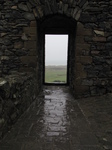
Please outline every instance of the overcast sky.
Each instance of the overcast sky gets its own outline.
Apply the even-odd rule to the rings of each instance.
[[[67,65],[67,58],[68,42],[68,35],[47,35],[49,34],[45,35],[45,65]]]

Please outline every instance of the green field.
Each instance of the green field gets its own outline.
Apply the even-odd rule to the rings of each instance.
[[[67,67],[65,66],[46,66],[45,69],[45,83],[66,83],[67,81],[66,82],[67,71]]]

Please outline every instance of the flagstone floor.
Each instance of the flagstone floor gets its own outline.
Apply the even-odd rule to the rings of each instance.
[[[112,150],[112,109],[112,95],[103,96],[103,101],[101,96],[98,97],[78,99],[77,100],[70,94],[69,87],[65,86],[46,86],[41,94],[37,97],[41,102],[39,106],[36,101],[32,104],[30,108],[25,112],[13,127],[5,137],[0,143],[0,150],[105,150]],[[105,101],[106,103],[108,105],[105,105]],[[106,111],[105,109],[106,106]]]

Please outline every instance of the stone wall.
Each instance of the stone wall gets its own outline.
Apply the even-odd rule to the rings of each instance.
[[[37,41],[38,43],[37,34],[37,23],[33,13],[33,6],[28,2],[24,0],[14,0],[10,1],[4,0],[0,0],[0,138],[8,131],[13,123],[15,123],[20,116],[30,105],[38,94],[41,89],[41,73],[39,70],[38,64],[39,60],[37,48]]]
[[[36,21],[32,12],[30,12],[30,8],[25,5],[23,0],[21,3],[17,0],[9,1],[2,0],[1,2],[0,0],[0,11],[1,9],[0,16],[0,74],[1,76],[5,74],[10,74],[16,71],[24,72],[27,71],[31,71],[31,72],[35,71],[35,70],[37,63],[37,28]]]
[[[41,28],[40,24],[41,20],[48,19],[56,15],[60,15],[64,18],[73,19],[77,24],[77,28],[75,25],[76,34],[71,38],[73,39],[70,46],[70,53],[72,57],[69,58],[70,64],[69,69],[70,69],[69,73],[70,86],[73,92],[76,97],[81,97],[99,95],[107,93],[112,91],[112,32],[112,0],[99,0],[101,1],[93,0],[46,0],[14,0],[10,1],[6,0],[0,0],[0,75],[1,79],[0,86],[1,99],[0,100],[1,105],[0,112],[0,125],[2,129],[8,124],[10,124],[25,110],[24,107],[27,108],[33,98],[28,99],[28,104],[22,104],[23,99],[25,100],[25,96],[29,94],[33,96],[37,94],[43,83],[43,63],[44,46],[43,42],[45,37],[41,33]],[[21,98],[19,102],[21,103],[19,109],[16,109],[15,102],[18,101],[19,96],[12,97],[15,95],[15,91],[20,93],[24,93],[23,98]],[[14,74],[14,81],[18,88],[13,87],[13,84],[9,84]],[[10,108],[9,102],[15,111],[9,112]],[[2,111],[7,108],[6,114]],[[20,73],[25,73],[24,78]],[[29,80],[29,74],[33,75]],[[32,89],[36,89],[34,93],[32,93]],[[8,98],[6,90],[7,90],[9,94]],[[19,83],[22,79],[23,83]],[[7,86],[5,91],[4,86]],[[27,89],[27,84],[29,85]],[[19,110],[21,113],[18,113]]]
[[[13,74],[13,72],[34,72],[37,76],[38,84],[42,86],[43,78],[43,54],[44,48],[41,43],[40,39],[41,33],[40,34],[41,27],[38,28],[38,22],[43,18],[49,18],[56,14],[65,16],[71,18],[77,22],[76,36],[74,34],[75,42],[75,47],[72,51],[73,56],[74,54],[74,59],[71,60],[73,65],[70,77],[73,84],[69,86],[71,86],[76,96],[87,96],[100,94],[104,94],[112,91],[112,85],[111,81],[112,73],[112,60],[111,62],[112,54],[111,50],[112,48],[112,38],[111,32],[112,22],[111,24],[112,16],[111,8],[112,6],[112,1],[106,0],[97,1],[77,0],[79,1],[71,0],[72,1],[64,0],[55,0],[51,1],[37,0],[21,0],[23,1],[17,0],[10,1],[2,0],[0,3],[1,12],[0,13],[0,51],[0,77],[9,74]]]
[[[39,89],[34,88],[36,87],[36,83],[34,75],[26,73],[20,73],[16,74],[10,75],[3,77],[5,78],[0,78],[0,138],[2,138],[7,131],[11,128],[12,124],[14,124],[20,116],[20,115],[24,113],[24,112],[31,104],[36,98],[38,94],[39,90]],[[37,99],[38,103],[40,102]]]
[[[112,15],[111,11],[112,5],[112,1],[106,0],[108,1],[97,1],[93,0],[95,1],[89,1],[88,5],[82,13],[79,20],[77,29],[76,40],[76,55],[75,53],[76,61],[76,68],[75,66],[76,72],[76,76],[75,80],[77,84],[75,88],[77,95],[82,95],[83,97],[85,93],[86,96],[92,95],[90,96],[97,95],[101,95],[110,92],[112,92],[112,81],[111,83],[112,75],[112,38],[111,40],[112,34],[111,35],[112,27]]]

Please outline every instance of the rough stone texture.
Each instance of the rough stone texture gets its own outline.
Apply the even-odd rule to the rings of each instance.
[[[94,97],[90,98],[84,98],[80,100],[78,100],[80,108],[82,109],[87,119],[88,120],[92,130],[95,134],[99,142],[102,146],[104,150],[111,150],[112,148],[112,112],[111,114],[112,106],[112,94],[106,94],[108,95]],[[94,95],[94,90],[96,89],[93,89],[93,93]]]
[[[62,16],[64,20],[65,18],[74,20],[77,23],[76,32],[72,38],[73,40],[70,44],[70,60],[69,72],[70,86],[73,92],[76,97],[81,97],[97,95],[101,95],[107,93],[112,92],[112,81],[111,83],[112,75],[112,10],[112,1],[106,0],[97,1],[95,0],[47,0],[49,1],[41,0],[16,0],[10,1],[4,0],[0,0],[0,77],[4,79],[6,75],[10,81],[10,75],[17,74],[18,76],[18,72],[31,72],[35,77],[36,83],[35,90],[42,86],[43,80],[43,63],[44,45],[42,44],[43,36],[41,33],[41,26],[40,22],[51,18],[56,15]],[[82,65],[82,69],[77,70],[79,63]],[[1,118],[1,124],[4,124],[4,119]],[[61,24],[61,21],[57,22]],[[2,108],[0,106],[0,111]],[[3,90],[1,87],[1,91]]]
[[[98,133],[94,126],[94,133],[89,121],[88,114],[90,115],[89,113],[85,115],[84,112],[88,111],[87,107],[83,108],[83,103],[81,104],[69,93],[69,89],[68,87],[56,86],[58,87],[48,86],[50,87],[45,87],[44,91],[39,96],[37,99],[25,113],[18,121],[13,128],[0,143],[1,149],[2,150],[15,150],[13,149],[22,150],[37,150],[35,149],[42,150],[96,150],[104,150],[102,146],[107,146],[107,148],[110,144],[110,150],[111,148],[111,133],[109,137],[102,136],[99,141],[99,137],[95,135],[100,135],[100,129]],[[89,110],[90,113],[92,110],[91,116],[95,119],[93,109]],[[38,99],[40,99],[41,103],[38,108]],[[92,101],[89,101],[90,106],[92,106]],[[106,127],[108,128],[108,132],[111,132],[110,128]],[[104,145],[100,140],[104,141],[105,143]],[[100,120],[98,116],[96,121]],[[100,112],[99,116],[103,117]],[[107,118],[110,115],[106,115]],[[86,103],[86,107],[87,105],[89,103]],[[104,127],[103,129],[102,131],[104,131]],[[104,119],[105,121],[105,116]],[[103,139],[106,138],[105,140]]]
[[[36,21],[31,21],[35,19],[33,13],[32,7],[30,3],[26,1],[20,1],[16,0],[12,1],[8,1],[2,0],[4,1],[0,1],[0,78],[0,132],[0,137],[1,139],[4,135],[11,127],[30,105],[33,101],[38,93],[40,89],[40,85],[38,77],[38,70],[37,66],[38,60],[36,59],[37,55],[36,50],[37,46],[33,42],[37,40],[37,34],[36,30],[37,26],[36,25]],[[28,48],[28,42],[30,46]],[[23,71],[23,74],[19,73]],[[29,72],[30,73],[25,73],[25,72]],[[31,27],[30,25],[31,22]]]
[[[48,15],[53,15],[57,14],[63,15],[63,14],[67,17],[73,18],[76,22],[77,20],[76,38],[75,42],[76,46],[74,50],[75,52],[74,60],[70,60],[74,67],[69,67],[74,70],[71,74],[72,82],[74,85],[70,85],[73,89],[75,94],[76,89],[73,88],[75,86],[75,73],[76,71],[75,66],[77,69],[77,61],[82,64],[84,69],[80,71],[79,75],[86,72],[87,76],[85,77],[82,76],[81,81],[84,84],[83,80],[94,80],[93,85],[88,85],[90,90],[88,91],[88,95],[91,95],[91,89],[96,86],[99,89],[102,84],[98,85],[96,80],[104,80],[108,83],[105,88],[106,92],[111,92],[111,87],[110,83],[112,63],[107,64],[107,60],[111,59],[112,55],[111,49],[112,45],[111,31],[112,22],[111,24],[112,15],[110,10],[112,6],[111,1],[104,1],[104,0],[96,2],[97,1],[89,1],[85,0],[79,1],[74,0],[74,1],[41,1],[37,0],[33,1],[29,0],[30,1],[17,1],[15,0],[11,2],[7,2],[4,0],[0,4],[1,8],[0,19],[1,17],[0,26],[0,50],[1,48],[0,57],[0,62],[1,60],[0,66],[1,70],[0,75],[1,76],[5,74],[9,74],[14,71],[29,71],[36,72],[38,76],[42,76],[43,73],[40,73],[39,70],[42,70],[40,63],[42,64],[43,60],[42,56],[43,54],[42,49],[42,45],[38,41],[37,36],[39,39],[37,29],[38,25],[38,21],[43,18],[50,16]],[[38,58],[31,61],[34,57],[31,56],[35,56]],[[30,62],[28,62],[29,57],[31,55]],[[81,92],[80,96],[86,94]],[[80,59],[76,60],[78,55]],[[23,57],[27,61],[23,61]],[[103,61],[100,61],[102,56]],[[8,55],[8,58],[4,57]],[[38,70],[35,69],[38,68]]]
[[[36,89],[36,82],[34,76],[31,74],[21,73],[17,73],[19,74],[15,74],[7,76],[0,78],[0,140],[4,135],[12,126],[12,124],[14,124],[20,116],[29,106],[35,99],[39,91],[39,89]]]

